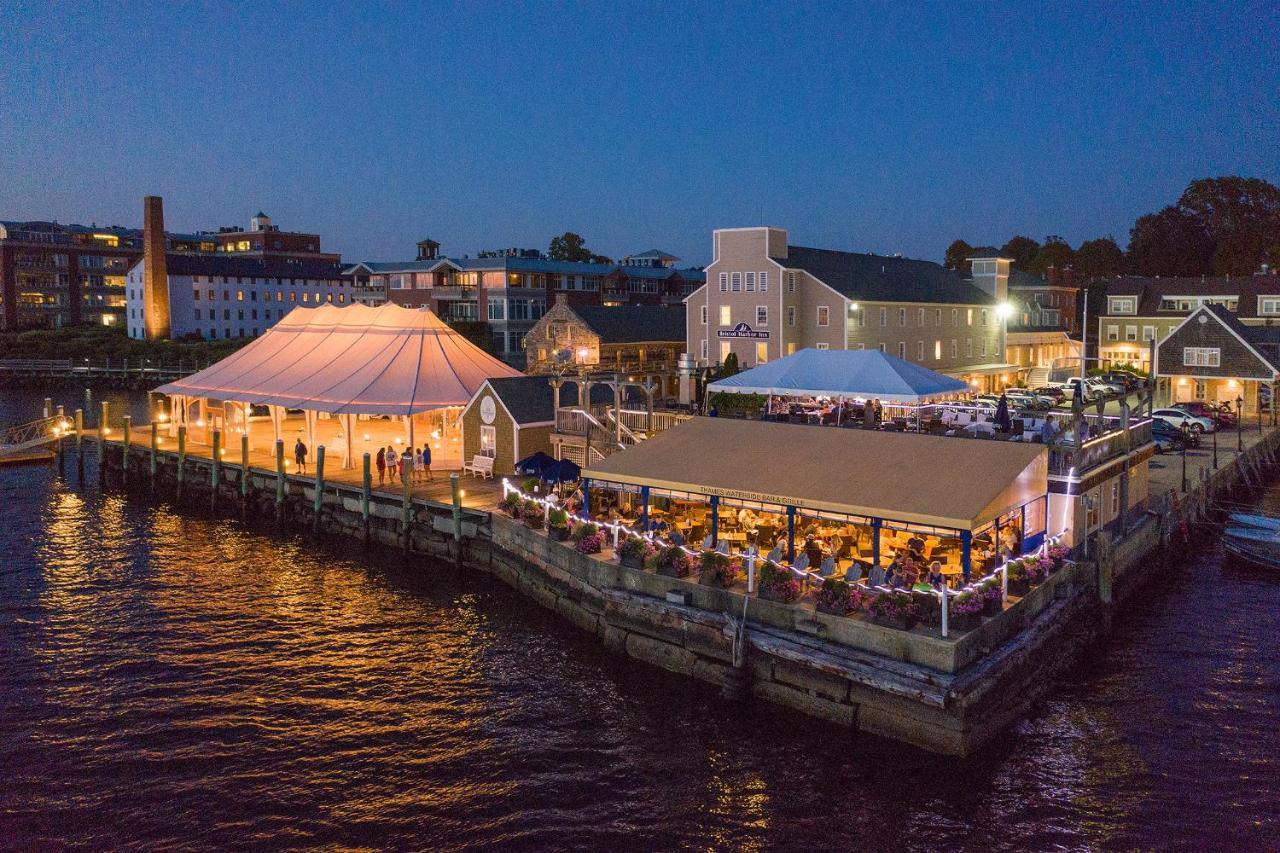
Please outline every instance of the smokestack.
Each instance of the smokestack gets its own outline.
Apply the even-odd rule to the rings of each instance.
[[[166,245],[162,199],[158,196],[146,196],[144,200],[144,306],[146,335],[149,340],[167,339],[171,337],[170,304],[167,277]]]

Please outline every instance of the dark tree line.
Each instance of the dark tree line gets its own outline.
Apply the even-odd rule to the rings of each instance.
[[[1074,249],[1056,234],[1046,237],[1043,243],[1022,235],[1014,236],[1002,246],[972,246],[963,240],[955,240],[947,249],[943,263],[951,269],[965,269],[969,258],[995,254],[1012,259],[1014,268],[1035,274],[1044,274],[1048,268],[1071,266],[1082,281],[1127,273],[1148,276],[1251,275],[1264,264],[1280,266],[1280,188],[1262,179],[1229,176],[1192,181],[1175,204],[1138,218],[1130,231],[1127,251],[1121,249],[1112,235],[1085,241]]]

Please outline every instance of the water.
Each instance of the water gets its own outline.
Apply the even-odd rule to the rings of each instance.
[[[1224,564],[1220,549],[1200,546],[1118,619],[1113,634],[1049,699],[976,760],[949,760],[803,718],[784,709],[725,703],[713,688],[626,661],[494,581],[425,561],[284,537],[260,528],[98,492],[91,467],[84,488],[42,466],[0,472],[0,848],[61,844],[87,848],[365,846],[449,849],[484,847],[617,849],[695,847],[985,849],[1175,848],[1261,850],[1280,846],[1280,577]],[[0,391],[0,419],[20,420],[38,408],[40,395]],[[1280,490],[1262,501],[1280,513]]]

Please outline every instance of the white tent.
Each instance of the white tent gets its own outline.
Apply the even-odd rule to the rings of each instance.
[[[297,308],[244,348],[209,367],[183,379],[160,386],[157,391],[179,398],[230,401],[240,404],[247,424],[249,405],[269,405],[278,438],[283,409],[302,409],[307,415],[310,434],[316,412],[341,416],[348,445],[346,464],[350,464],[350,440],[355,415],[403,416],[412,444],[413,415],[434,410],[464,407],[486,378],[523,375],[476,346],[429,311],[409,309],[389,303],[378,307],[325,305],[315,308]]]

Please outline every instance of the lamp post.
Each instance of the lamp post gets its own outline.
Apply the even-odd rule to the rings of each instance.
[[[1183,437],[1181,457],[1182,455],[1182,474],[1181,491],[1185,494],[1187,491],[1187,476],[1186,457],[1187,449],[1191,435],[1189,420],[1185,417],[1180,426]]]
[[[1243,397],[1238,397],[1236,401],[1237,405],[1237,425],[1238,447],[1238,453],[1243,453]]]

